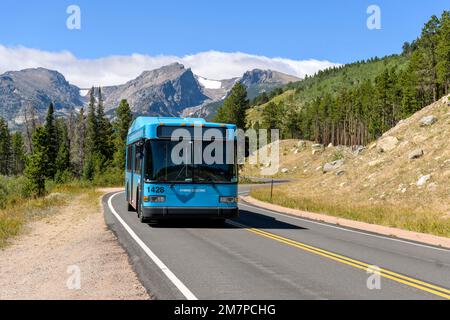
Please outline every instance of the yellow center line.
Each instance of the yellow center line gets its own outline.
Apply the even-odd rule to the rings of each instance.
[[[254,228],[232,221],[228,221],[229,224],[246,230],[252,233],[283,243],[326,258],[366,271],[370,270],[373,274],[378,274],[383,277],[394,281],[438,296],[450,300],[450,290],[445,288],[434,285],[420,280],[405,276],[383,268],[379,268],[379,270],[372,270],[373,266],[363,262],[312,246],[277,235],[258,229]]]

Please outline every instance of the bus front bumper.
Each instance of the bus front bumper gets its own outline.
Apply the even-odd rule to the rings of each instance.
[[[143,216],[146,220],[153,219],[159,220],[160,219],[182,219],[187,218],[192,219],[199,218],[228,219],[235,218],[239,216],[239,208],[220,208],[216,207],[212,208],[199,207],[197,208],[191,207],[187,208],[179,207],[155,207],[149,208],[144,207],[142,212]]]

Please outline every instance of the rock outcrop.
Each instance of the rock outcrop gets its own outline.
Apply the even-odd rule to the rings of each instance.
[[[399,141],[396,137],[390,136],[388,136],[381,139],[377,142],[377,148],[379,152],[383,152],[382,153],[391,151],[395,149],[399,143]]]

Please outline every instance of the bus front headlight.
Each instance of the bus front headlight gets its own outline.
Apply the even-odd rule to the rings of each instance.
[[[230,204],[238,202],[238,199],[235,197],[220,197],[220,203]]]
[[[144,197],[144,199],[145,201],[145,198],[148,198],[148,202],[155,203],[162,203],[166,201],[166,197],[164,196],[148,196],[148,197]]]

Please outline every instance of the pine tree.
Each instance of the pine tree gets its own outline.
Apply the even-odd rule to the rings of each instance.
[[[25,162],[26,158],[25,153],[25,146],[23,137],[21,133],[17,132],[12,134],[11,139],[12,158],[11,173],[14,175],[18,175],[22,174],[25,166]]]
[[[39,197],[45,195],[45,182],[48,175],[49,158],[48,157],[48,141],[47,134],[45,128],[41,127],[37,127],[34,134],[32,139],[33,143],[33,151],[27,159],[26,163],[25,174],[28,180],[28,188],[33,195]]]
[[[227,123],[236,124],[238,128],[244,129],[246,126],[246,112],[249,107],[249,102],[247,99],[247,92],[245,87],[239,81],[232,89],[229,95],[224,102],[223,106],[219,109],[215,119],[216,122],[220,122]]]
[[[96,102],[94,94],[95,94],[95,89],[93,86],[90,92],[89,105],[86,123],[86,128],[85,151],[85,158],[92,156],[97,150],[97,137],[98,127],[96,110],[95,106]]]
[[[59,183],[65,182],[69,178],[71,174],[70,151],[70,141],[68,135],[68,130],[66,122],[62,120],[57,122],[59,142],[59,147],[58,154],[56,160],[56,170],[55,181]]]
[[[440,23],[441,26],[438,39],[437,49],[436,49],[438,61],[436,66],[437,70],[437,77],[439,83],[443,89],[443,93],[446,94],[450,92],[450,11],[445,11],[442,15]]]
[[[115,147],[114,162],[116,167],[122,169],[125,167],[125,156],[126,140],[128,133],[128,131],[132,121],[132,113],[129,105],[127,100],[122,100],[116,110],[116,118],[113,124],[115,135]]]
[[[280,129],[282,118],[282,112],[281,107],[273,102],[269,102],[264,108],[262,114],[262,124],[264,128],[269,129]]]
[[[11,138],[7,122],[2,118],[0,116],[0,175],[9,175],[11,166]]]
[[[85,149],[84,154],[85,158],[83,172],[83,177],[87,180],[93,180],[95,173],[96,165],[101,161],[100,156],[98,150],[98,126],[96,109],[95,104],[95,89],[93,86],[90,92],[89,106],[86,124],[86,128]]]
[[[83,173],[84,164],[85,158],[85,149],[86,127],[86,121],[83,108],[81,108],[76,120],[73,142],[72,147],[71,145],[72,163],[73,163],[76,175],[80,178]]]
[[[103,100],[101,88],[98,88],[98,104],[96,116],[97,126],[98,124],[97,137],[97,150],[102,160],[100,164],[100,170],[103,170],[109,160],[112,160],[114,151],[113,136],[113,130],[112,126],[110,122],[106,117],[104,111]]]
[[[54,108],[53,103],[50,103],[47,114],[44,128],[46,137],[47,153],[48,161],[47,174],[47,178],[54,179],[56,172],[56,160],[58,152],[58,142],[57,131],[55,123]]]
[[[419,42],[425,56],[426,67],[428,84],[431,88],[432,92],[432,102],[436,101],[440,93],[439,89],[439,85],[437,77],[437,48],[440,21],[434,14],[430,19],[425,25],[422,31],[421,37]]]

